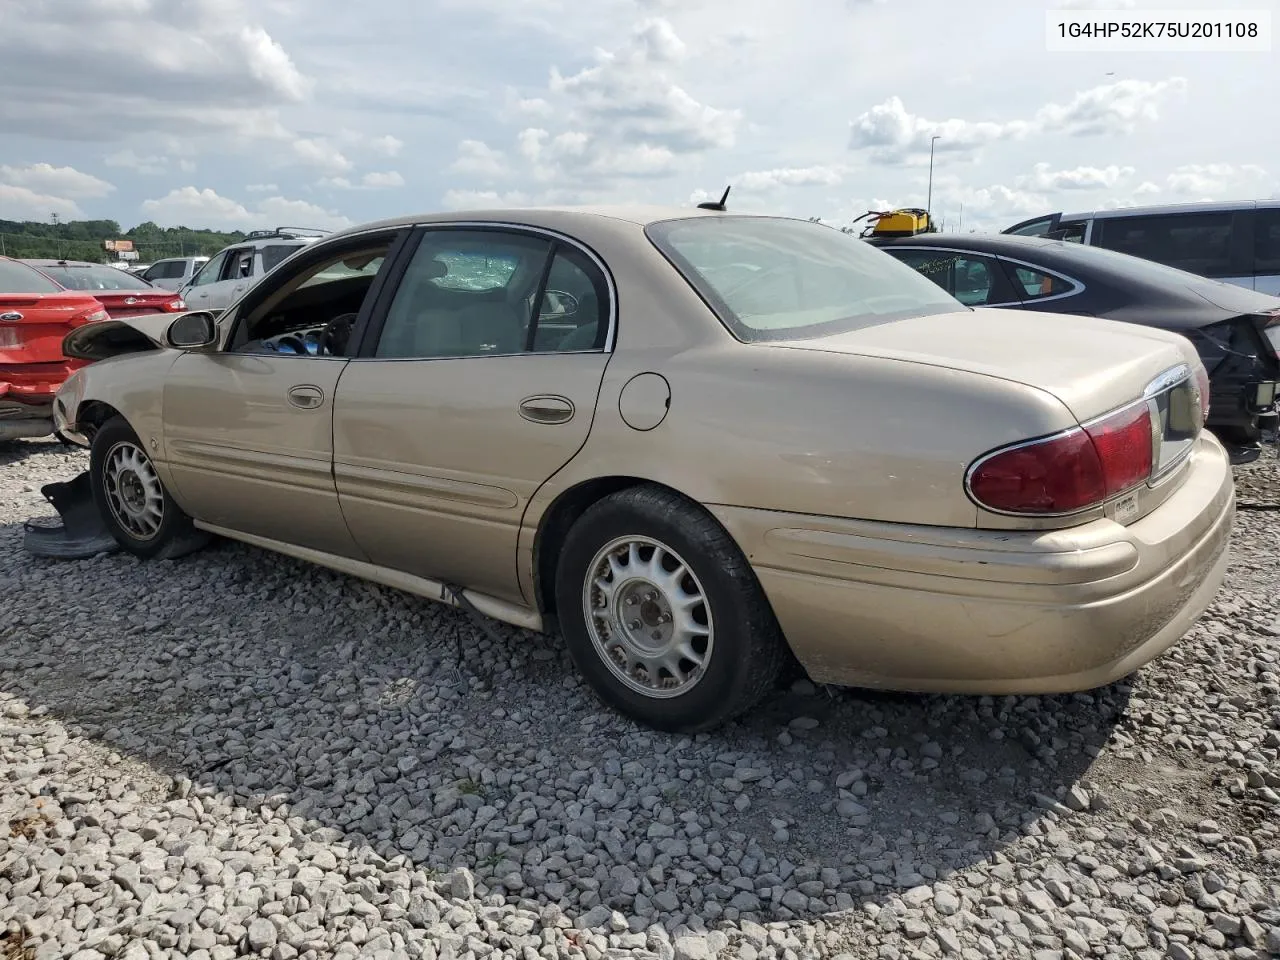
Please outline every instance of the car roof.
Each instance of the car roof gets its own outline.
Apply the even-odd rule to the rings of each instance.
[[[800,220],[775,214],[709,210],[686,206],[664,205],[621,204],[617,205],[577,205],[473,209],[444,212],[439,211],[391,218],[360,224],[335,232],[324,239],[329,240],[371,231],[429,223],[485,222],[506,223],[529,226],[563,225],[566,220],[580,219],[585,222],[594,219],[608,219],[626,222],[641,227],[666,220],[705,217],[723,217],[787,219]]]
[[[56,259],[40,259],[32,258],[23,260],[27,263],[36,266],[80,267],[108,267],[111,265],[107,264],[85,261],[66,260]]]
[[[1061,215],[1061,221],[1068,221],[1080,219],[1111,219],[1116,218],[1201,213],[1228,212],[1240,210],[1269,209],[1280,207],[1280,200],[1243,200],[1239,201],[1203,201],[1182,203],[1110,208]]]
[[[991,253],[1016,258],[1020,252],[1027,254],[1037,251],[1043,252],[1047,248],[1051,250],[1067,242],[1040,237],[1004,234],[989,234],[983,233],[963,234],[931,233],[904,237],[874,239],[871,245],[879,247],[909,247],[954,248],[962,251]]]

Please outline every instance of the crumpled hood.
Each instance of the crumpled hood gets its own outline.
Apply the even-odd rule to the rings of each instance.
[[[168,349],[164,342],[164,334],[175,319],[183,314],[143,314],[126,318],[100,321],[73,330],[62,341],[62,350],[67,357],[95,361],[118,355],[154,349]]]

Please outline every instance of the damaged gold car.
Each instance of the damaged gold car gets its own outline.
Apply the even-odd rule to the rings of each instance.
[[[48,493],[69,526],[31,533],[33,551],[66,555],[101,547],[104,535],[138,557],[176,556],[219,534],[529,628],[561,633],[578,667],[605,702],[646,724],[667,730],[706,730],[752,707],[793,655],[816,682],[918,691],[1044,693],[1088,689],[1124,677],[1175,643],[1205,608],[1223,579],[1235,503],[1226,453],[1203,426],[1208,401],[1204,371],[1192,344],[1173,333],[1107,321],[966,308],[909,267],[857,239],[816,223],[731,213],[714,209],[525,209],[403,218],[354,227],[302,249],[222,312],[93,324],[66,337],[68,355],[100,361],[74,373],[55,398],[58,429],[92,450],[88,474]]]

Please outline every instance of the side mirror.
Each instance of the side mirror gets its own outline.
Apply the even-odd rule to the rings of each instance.
[[[167,344],[173,348],[185,350],[200,350],[216,344],[218,332],[214,314],[207,311],[196,311],[183,314],[174,319],[167,329],[165,336]]]

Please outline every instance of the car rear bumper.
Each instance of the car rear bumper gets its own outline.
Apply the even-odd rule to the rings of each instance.
[[[996,694],[1065,692],[1091,689],[1122,678],[1156,657],[1179,639],[1210,603],[1225,574],[1235,506],[1233,477],[1223,446],[1206,433],[1193,454],[1185,483],[1148,515],[1125,527],[1105,518],[1066,530],[1040,532],[988,531],[863,522],[720,506],[715,512],[748,555],[794,653],[816,681],[843,685],[919,691]]]
[[[47,436],[54,433],[52,404],[45,402],[27,403],[0,396],[0,441],[25,438],[35,438]]]

